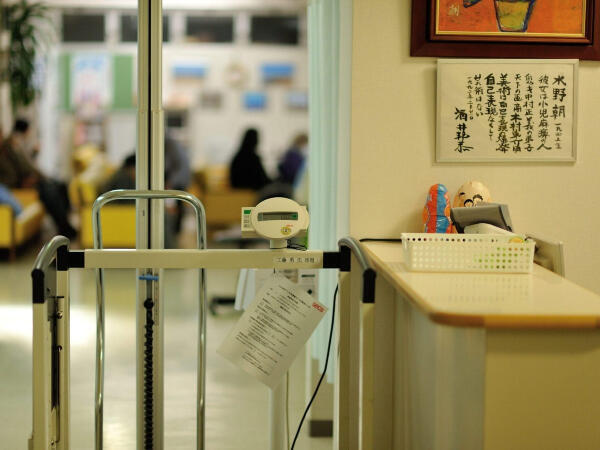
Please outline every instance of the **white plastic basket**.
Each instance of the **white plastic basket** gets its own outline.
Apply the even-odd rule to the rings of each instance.
[[[453,272],[489,272],[512,273],[531,273],[535,246],[535,241],[518,242],[510,242],[511,236],[505,235],[471,234],[413,233],[403,233],[401,237],[404,253],[404,260],[410,271]]]

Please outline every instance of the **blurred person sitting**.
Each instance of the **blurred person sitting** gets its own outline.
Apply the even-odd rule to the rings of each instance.
[[[278,168],[279,173],[278,178],[261,189],[258,193],[258,200],[261,201],[269,198],[276,197],[295,198],[295,189],[300,182],[302,174],[305,170],[308,140],[308,137],[304,132],[296,136],[292,142],[292,144],[279,161]]]
[[[191,172],[189,156],[185,148],[180,143],[170,136],[166,135],[165,139],[164,150],[165,154],[164,158],[165,164],[165,189],[181,190],[186,191],[191,181]],[[179,201],[174,201],[170,205],[168,201],[165,206],[174,213],[174,230],[176,234],[181,231],[184,208],[183,202]]]
[[[21,188],[33,188],[37,190],[39,197],[45,208],[52,218],[60,234],[72,239],[76,235],[76,231],[69,222],[68,215],[70,207],[66,187],[64,183],[45,176],[38,170],[24,153],[25,145],[29,138],[28,133],[30,128],[28,121],[21,119],[16,119],[12,134],[0,146],[0,182],[12,189]]]
[[[185,190],[189,185],[191,181],[191,176],[190,161],[186,150],[180,143],[168,135],[165,139],[164,149],[165,155],[165,185],[166,189]]]
[[[298,180],[298,176],[305,163],[308,143],[308,137],[304,132],[295,137],[290,148],[285,153],[278,164],[279,178],[280,181],[294,186]]]
[[[112,174],[113,170],[104,152],[96,145],[89,143],[75,148],[72,155],[73,175],[68,187],[71,206],[78,209],[85,205],[92,204],[97,195],[98,187],[105,183],[108,178]]]
[[[185,151],[177,142],[170,138],[165,138],[165,189],[185,190],[190,183],[191,175],[189,160]],[[104,192],[117,189],[136,189],[135,176],[136,178],[136,157],[135,153],[131,153],[124,159],[122,164],[118,170],[114,172],[107,182],[103,185],[102,190]]]
[[[120,168],[116,171],[102,187],[102,192],[106,192],[119,189],[125,189],[132,190],[136,189],[136,155],[133,153],[125,158]],[[176,248],[177,242],[176,222],[177,218],[174,209],[167,206],[165,209],[165,220],[164,224],[165,236],[164,244],[165,248]],[[118,200],[118,202],[125,203],[134,203],[136,200]]]
[[[111,166],[104,152],[96,144],[88,143],[74,149],[72,156],[73,170],[76,176],[84,183],[97,186],[101,184],[107,178],[107,174],[111,171]]]
[[[262,165],[260,157],[257,153],[257,148],[259,140],[258,130],[250,128],[245,131],[241,144],[230,165],[230,181],[231,187],[241,189],[249,189],[257,191],[266,186],[270,181]]]
[[[111,176],[101,188],[102,193],[118,189],[136,189],[136,156],[134,152],[126,157],[121,165]]]

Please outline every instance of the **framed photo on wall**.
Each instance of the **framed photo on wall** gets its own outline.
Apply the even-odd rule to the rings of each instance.
[[[587,60],[600,60],[600,0],[412,0],[411,56],[474,57],[516,58],[573,58]]]
[[[459,163],[476,162],[574,162],[576,158],[578,60],[547,60],[439,59],[438,63],[437,80],[436,162],[455,162]]]

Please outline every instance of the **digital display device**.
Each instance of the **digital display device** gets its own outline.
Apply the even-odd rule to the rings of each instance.
[[[242,237],[262,237],[270,240],[270,247],[274,249],[282,249],[287,247],[289,239],[299,236],[305,236],[310,222],[307,208],[290,199],[281,197],[274,197],[264,200],[254,207],[241,207],[241,225]]]
[[[279,220],[286,221],[298,221],[298,213],[294,212],[265,212],[258,214],[258,220],[261,221]]]

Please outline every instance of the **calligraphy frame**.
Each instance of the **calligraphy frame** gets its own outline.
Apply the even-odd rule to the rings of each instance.
[[[435,155],[437,163],[537,163],[542,162],[565,163],[576,163],[577,137],[578,85],[578,72],[579,64],[578,60],[534,59],[438,59],[437,64],[436,132],[436,150]],[[547,153],[533,153],[528,156],[525,152],[514,154],[509,152],[499,154],[484,148],[475,155],[470,152],[462,153],[451,152],[444,143],[442,128],[445,118],[443,112],[445,108],[443,95],[446,90],[442,85],[443,81],[443,72],[442,67],[453,66],[467,66],[474,68],[482,64],[487,66],[491,65],[497,68],[504,66],[508,68],[519,66],[532,68],[536,66],[559,65],[572,66],[572,95],[570,117],[570,152],[563,152],[559,155]],[[456,89],[449,89],[450,92],[456,92]]]
[[[549,58],[591,60],[600,60],[600,0],[586,0],[585,31],[585,36],[578,38],[528,36],[487,36],[463,34],[436,34],[435,15],[437,0],[412,0],[412,14],[410,55],[428,57],[519,58]]]

